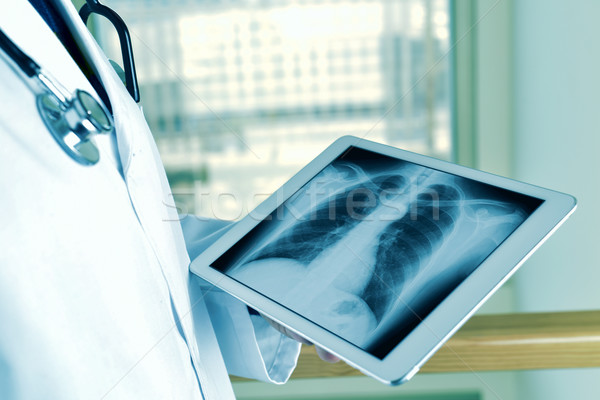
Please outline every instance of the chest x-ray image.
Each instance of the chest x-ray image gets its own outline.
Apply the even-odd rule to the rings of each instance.
[[[383,358],[540,205],[540,200],[478,182],[357,148],[351,148],[318,174],[214,263],[214,267],[376,356]]]

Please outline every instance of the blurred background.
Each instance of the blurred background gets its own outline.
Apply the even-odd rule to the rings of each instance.
[[[448,56],[450,29],[448,1],[348,1],[326,0],[209,1],[195,0],[140,1],[122,0],[109,2],[129,24],[133,38],[143,108],[158,144],[178,205],[183,211],[213,218],[239,219],[338,137],[351,134],[448,159],[452,158],[450,106],[451,61]],[[118,38],[109,25],[98,24],[98,37],[111,54],[118,54]]]
[[[596,44],[600,35],[600,1],[584,0],[340,0],[104,0],[125,19],[131,31],[144,112],[153,131],[180,211],[220,219],[240,219],[339,136],[350,134],[572,194],[579,199],[578,211],[479,312],[484,313],[536,312],[600,309],[600,257],[594,247],[600,238],[600,212],[595,203],[600,196],[598,181],[600,137],[600,47]],[[239,399],[541,399],[600,399],[600,369],[421,374],[405,385],[391,389],[365,377],[294,380],[282,387],[253,382],[235,382],[234,388]],[[108,55],[119,63],[118,40],[108,23],[95,19],[91,27]]]

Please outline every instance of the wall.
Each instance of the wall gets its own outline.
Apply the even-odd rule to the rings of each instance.
[[[516,304],[520,311],[539,311],[600,309],[600,256],[597,250],[600,238],[600,209],[597,205],[600,194],[600,165],[598,154],[600,150],[600,2],[593,0],[572,2],[556,0],[513,1],[514,23],[513,41],[514,95],[513,171],[515,178],[569,193],[578,198],[579,208],[571,218],[522,268],[515,277]],[[588,399],[600,397],[600,369],[586,370],[540,371],[520,373],[520,399]]]

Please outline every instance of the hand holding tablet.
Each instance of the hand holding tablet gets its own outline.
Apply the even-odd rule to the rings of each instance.
[[[419,368],[517,268],[533,251],[575,209],[575,199],[567,195],[352,137],[345,137],[338,140],[192,262],[191,271],[237,297],[273,320],[324,348],[367,374],[389,384],[400,383],[410,378]]]

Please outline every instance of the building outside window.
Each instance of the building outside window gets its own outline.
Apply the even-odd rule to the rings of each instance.
[[[220,219],[239,219],[336,139],[344,135],[353,135],[445,159],[451,156],[449,27],[449,0],[232,0],[228,1],[178,0],[112,0],[105,3],[118,11],[128,25],[132,35],[143,108],[158,145],[179,208],[184,212]],[[99,20],[96,24],[97,37],[108,54],[119,60],[118,40],[108,25]]]

